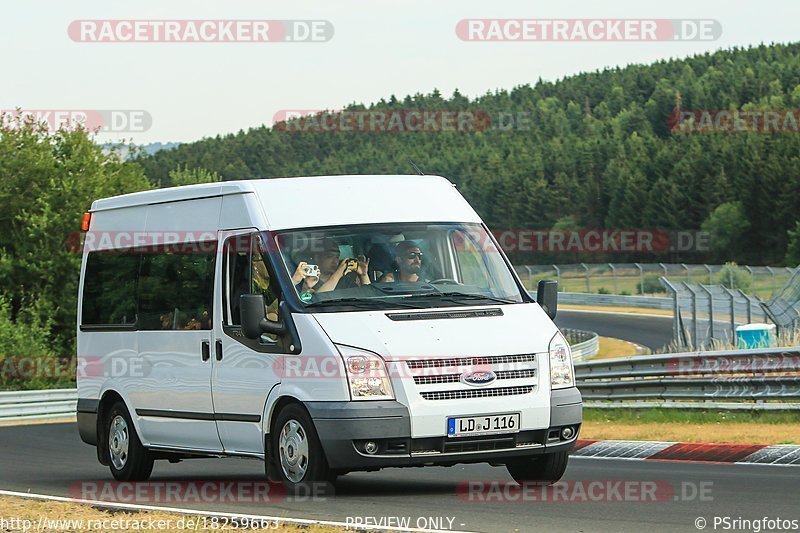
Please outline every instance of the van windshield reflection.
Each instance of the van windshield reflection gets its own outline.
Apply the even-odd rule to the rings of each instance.
[[[348,304],[365,308],[428,307],[438,305],[479,305],[483,303],[521,303],[523,299],[513,274],[487,231],[479,224],[412,223],[414,224],[368,225],[282,232],[276,236],[276,242],[286,269],[299,298],[306,306],[325,307]]]

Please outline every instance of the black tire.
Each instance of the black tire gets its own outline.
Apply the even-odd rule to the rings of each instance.
[[[329,493],[333,488],[336,476],[330,469],[312,419],[302,407],[296,404],[288,404],[278,413],[271,432],[272,444],[272,457],[277,476],[291,494],[301,492],[307,494]]]
[[[114,478],[119,481],[143,481],[148,480],[153,470],[154,456],[142,445],[127,409],[124,403],[120,401],[114,404],[109,411],[103,426],[107,437],[105,453],[109,463],[109,467]],[[124,446],[121,441],[123,435],[127,435],[127,452],[121,453]],[[124,422],[124,426],[118,422],[121,418]]]
[[[526,482],[533,482],[538,484],[549,485],[557,482],[562,478],[567,468],[569,456],[569,452],[565,451],[563,452],[552,453],[530,458],[525,458],[509,461],[506,465],[509,474],[521,485]]]

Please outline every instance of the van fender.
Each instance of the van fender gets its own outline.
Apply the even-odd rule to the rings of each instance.
[[[143,436],[140,425],[140,418],[137,414],[128,394],[122,384],[112,378],[103,383],[100,389],[99,399],[102,400],[105,395],[109,392],[113,392],[119,395],[122,399],[131,417],[134,427],[143,446],[149,446],[150,442],[146,440]],[[98,417],[98,425],[102,422]],[[100,437],[98,434],[98,440]]]

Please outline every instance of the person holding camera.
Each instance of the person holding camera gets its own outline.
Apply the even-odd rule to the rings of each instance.
[[[340,252],[338,244],[331,239],[323,239],[322,251],[312,253],[311,258],[314,264],[310,264],[304,261],[300,261],[292,278],[300,294],[304,293],[327,292],[337,289],[345,289],[370,284],[370,280],[368,275],[369,259],[364,257],[339,259]]]

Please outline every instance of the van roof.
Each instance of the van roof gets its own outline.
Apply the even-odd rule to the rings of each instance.
[[[262,207],[266,228],[275,230],[334,225],[423,221],[430,222],[480,222],[480,218],[448,179],[438,176],[404,175],[340,175],[326,176],[242,180],[159,189],[123,195],[95,201],[92,205],[93,212],[240,194],[253,194]]]
[[[296,188],[297,198],[308,193],[308,188],[322,180],[334,180],[349,181],[353,183],[341,183],[342,188],[364,186],[368,183],[369,187],[391,187],[408,186],[411,180],[418,181],[413,185],[420,186],[426,181],[448,180],[440,176],[428,175],[331,175],[325,176],[290,177],[228,181],[155,189],[94,200],[91,207],[92,212],[123,208],[236,194],[255,193],[257,188],[267,190],[273,187],[287,193]]]

